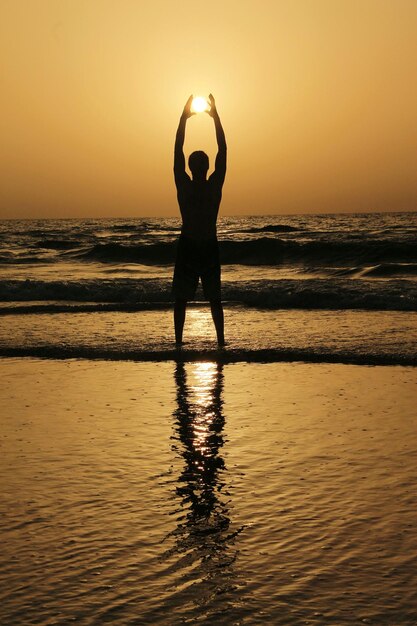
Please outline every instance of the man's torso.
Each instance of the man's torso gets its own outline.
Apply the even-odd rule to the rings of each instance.
[[[188,177],[179,185],[177,185],[177,195],[182,217],[182,234],[194,240],[199,240],[212,239],[216,237],[216,225],[218,212],[222,195],[222,187],[213,176],[204,181],[193,181]]]

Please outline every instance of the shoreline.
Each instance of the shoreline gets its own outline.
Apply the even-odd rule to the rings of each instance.
[[[196,349],[138,350],[125,350],[97,349],[78,347],[47,347],[43,346],[35,347],[0,347],[0,358],[24,358],[61,361],[70,360],[124,362],[174,362],[178,363],[213,362],[221,364],[248,363],[280,363],[333,364],[367,366],[382,366],[417,367],[417,356],[365,355],[341,353],[320,354],[301,350],[260,349],[255,350],[235,349]]]
[[[226,348],[218,349],[215,337],[214,327],[208,307],[192,306],[187,310],[184,332],[185,342],[180,351],[176,348],[173,335],[172,310],[142,311],[138,313],[106,312],[40,313],[24,315],[7,315],[3,317],[0,332],[0,357],[30,357],[61,360],[70,359],[121,361],[190,362],[201,360],[221,363],[258,362],[270,363],[275,362],[338,363],[364,365],[386,365],[417,366],[417,316],[413,313],[400,312],[292,311],[271,311],[225,307]]]

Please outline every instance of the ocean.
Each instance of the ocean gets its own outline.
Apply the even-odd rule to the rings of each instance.
[[[219,233],[225,312],[226,348],[218,349],[210,311],[200,290],[187,311],[182,351],[174,349],[171,283],[179,219],[15,220],[0,222],[0,483],[0,623],[5,625],[84,626],[278,625],[405,626],[417,625],[417,495],[416,459],[417,213],[394,214],[220,218]]]
[[[218,223],[227,348],[222,357],[224,361],[322,360],[371,364],[416,364],[417,256],[417,213],[222,217]],[[178,218],[119,218],[113,219],[9,220],[0,221],[0,313],[2,320],[0,335],[0,355],[13,355],[152,360],[164,360],[174,355],[173,333],[170,309],[172,301],[171,282],[180,222]],[[200,289],[187,317],[184,349],[190,360],[215,351],[213,330]]]

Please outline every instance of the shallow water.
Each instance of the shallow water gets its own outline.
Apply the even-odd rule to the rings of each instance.
[[[225,326],[227,349],[224,353],[224,360],[333,360],[341,362],[407,364],[417,364],[417,316],[414,312],[368,311],[274,311],[251,309],[240,307],[225,307]],[[160,359],[172,358],[174,349],[172,310],[133,312],[47,313],[16,315],[8,315],[1,318],[0,337],[0,354],[9,354],[42,356],[47,353],[58,358],[69,355],[89,358],[138,359],[152,357]],[[216,349],[215,333],[208,305],[188,308],[184,332],[184,359],[192,350],[207,356]]]
[[[5,624],[185,624],[370,624],[406,626],[417,623],[416,420],[416,374],[414,368],[292,364],[140,363],[2,359],[0,400],[3,410],[0,465],[2,554],[0,569],[0,623]]]

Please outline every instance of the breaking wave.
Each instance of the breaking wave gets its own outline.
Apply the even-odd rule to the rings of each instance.
[[[333,263],[359,265],[389,263],[417,263],[417,247],[414,242],[398,242],[374,241],[365,243],[360,241],[322,242],[318,241],[298,242],[265,237],[243,241],[224,240],[219,242],[221,260],[222,264],[259,265],[299,264],[308,263],[320,264]],[[171,264],[175,261],[176,242],[166,242],[153,244],[135,245],[126,245],[115,243],[100,243],[76,254],[78,259],[110,263]]]
[[[362,272],[362,275],[378,277],[407,276],[417,276],[417,264],[413,263],[383,263],[376,266],[367,269]]]
[[[353,281],[347,278],[330,279],[316,278],[303,280],[268,280],[224,281],[222,287],[222,296],[225,301],[236,302],[252,307],[275,309],[334,309],[394,310],[417,311],[417,285],[415,281],[393,280],[389,282],[365,280],[361,281]],[[153,305],[172,302],[171,281],[167,279],[96,279],[68,281],[14,280],[0,280],[0,302],[86,302],[94,304],[113,303],[121,306],[144,305]]]

